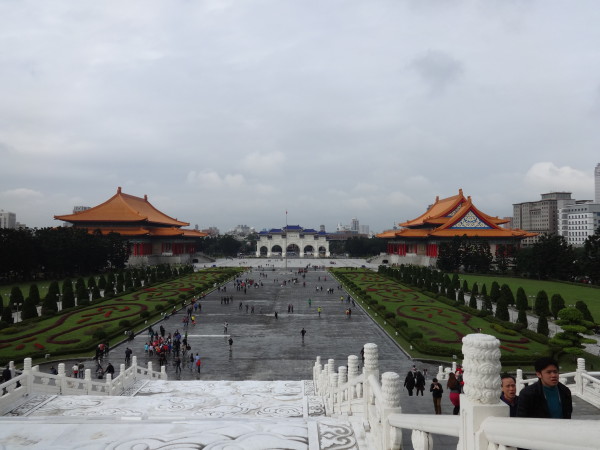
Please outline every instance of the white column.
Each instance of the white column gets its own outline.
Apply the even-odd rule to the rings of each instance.
[[[385,372],[382,376],[382,382],[381,386],[383,406],[383,416],[381,420],[382,424],[382,443],[384,449],[401,449],[402,433],[401,429],[389,426],[388,420],[389,414],[401,414],[400,402],[401,386],[401,380],[399,374],[392,372]]]
[[[464,395],[460,396],[460,412],[461,426],[459,432],[459,442],[458,447],[468,450],[488,449],[488,444],[484,435],[480,431],[482,422],[489,416],[509,417],[509,406],[500,401],[501,389],[500,370],[501,372],[499,340],[492,336],[478,333],[464,336],[462,350],[465,358],[463,362]]]

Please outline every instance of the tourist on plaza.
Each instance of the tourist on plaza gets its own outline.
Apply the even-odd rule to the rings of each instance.
[[[534,366],[538,381],[525,387],[520,393],[517,408],[517,417],[544,418],[570,419],[573,411],[571,391],[563,384],[559,382],[559,367],[557,362],[551,358],[547,357],[543,357],[534,362]]]
[[[229,345],[229,350],[231,353],[232,349],[233,340],[231,336],[228,341]]]
[[[110,376],[113,377],[114,377],[114,374],[115,370],[112,364],[109,362],[106,368],[105,373],[112,375]]]
[[[303,327],[301,331],[302,340],[304,343],[305,333],[306,335],[306,331]]]
[[[129,365],[131,363],[131,359],[132,351],[129,347],[127,347],[125,353],[125,361],[126,365]]]
[[[77,363],[72,366],[73,377],[75,378],[78,378],[79,366]]]
[[[461,387],[460,383],[453,372],[450,372],[448,378],[447,387],[449,390],[449,398],[454,407],[453,411],[453,415],[458,415],[460,410],[460,399]]]
[[[416,396],[418,396],[420,391],[422,397],[423,396],[424,396],[425,383],[425,379],[421,371],[417,371],[415,379],[415,382]]]
[[[196,355],[194,359],[194,363],[196,367],[198,373],[200,373],[201,369],[201,360],[198,353],[196,353]]]
[[[319,318],[321,315],[322,309],[320,305],[317,309],[318,314]]]
[[[54,375],[58,375],[58,373],[57,369],[53,366],[51,366],[50,371],[51,374]]]
[[[433,378],[432,382],[430,386],[430,391],[432,394],[434,409],[436,415],[442,415],[441,406],[441,402],[443,391],[442,385],[438,382],[437,378]]]
[[[3,371],[2,374],[2,381],[5,382],[9,381],[12,377],[12,374],[9,366],[7,365]]]
[[[178,356],[176,356],[175,361],[175,371],[176,375],[177,373],[181,374],[181,369],[182,371],[181,364],[181,358]]]
[[[414,395],[413,394],[413,390],[415,387],[415,377],[412,371],[409,371],[405,377],[404,386],[407,390],[410,396]]]
[[[228,330],[228,322],[224,322],[224,329],[223,333],[226,334],[227,334]]]
[[[501,378],[501,387],[502,393],[500,399],[509,406],[510,410],[510,417],[516,417],[517,415],[518,402],[519,398],[516,394],[516,381],[514,377],[510,375],[503,375]]]
[[[84,378],[85,376],[85,367],[82,361],[78,365],[78,374],[79,378]]]

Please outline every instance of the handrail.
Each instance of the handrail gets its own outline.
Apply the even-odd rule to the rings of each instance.
[[[566,421],[546,419],[513,418],[507,417],[489,417],[482,422],[481,429],[489,442],[498,445],[527,448],[531,450],[563,450],[567,447],[571,450],[588,450],[597,449],[600,441],[600,427],[592,425],[589,420],[570,420]],[[548,420],[552,420],[552,426],[548,425]]]
[[[389,424],[397,428],[417,430],[429,433],[457,437],[459,436],[460,420],[459,416],[422,414],[392,414],[388,416]]]

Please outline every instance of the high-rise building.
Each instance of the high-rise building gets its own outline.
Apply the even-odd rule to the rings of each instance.
[[[351,225],[350,230],[353,232],[358,233],[359,231],[359,220],[356,218],[352,218],[351,221]]]
[[[16,227],[16,214],[11,212],[5,212],[4,210],[0,210],[0,228],[6,228],[15,229]]]
[[[595,231],[600,225],[600,204],[593,202],[589,201],[578,201],[574,204],[570,205],[559,210],[560,224],[558,233],[565,238],[570,245],[577,246],[583,246],[587,238],[595,233]]]
[[[600,203],[600,163],[598,163],[596,167],[594,172],[595,188],[595,203]]]
[[[541,200],[533,202],[526,202],[513,204],[513,227],[538,234],[537,236],[524,238],[521,245],[525,246],[530,245],[536,242],[542,234],[558,234],[559,210],[575,203],[575,200],[571,198],[571,192],[552,192],[541,195]],[[561,228],[565,227],[567,223],[562,223]]]

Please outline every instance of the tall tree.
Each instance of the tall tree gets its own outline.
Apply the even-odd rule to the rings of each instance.
[[[470,296],[469,303],[469,307],[475,309],[477,309],[477,299],[475,295],[471,294]]]
[[[520,250],[517,256],[517,260],[518,272],[527,273],[532,277],[543,279],[553,279],[568,280],[574,275],[576,258],[575,253],[571,245],[569,245],[563,236],[551,235],[543,234],[532,247]]]
[[[545,316],[550,315],[549,303],[547,294],[544,290],[540,290],[536,296],[534,307],[534,313],[539,316]]]
[[[15,286],[11,289],[9,307],[14,310],[19,310],[21,309],[24,302],[24,298],[21,290],[19,286]]]
[[[463,292],[465,292],[465,293],[470,291],[469,288],[467,280],[463,280],[462,287]]]
[[[491,287],[490,294],[489,294],[491,299],[493,303],[497,303],[500,297],[500,288],[499,284],[495,281],[493,281]]]
[[[575,306],[583,315],[584,320],[591,321],[589,322],[594,322],[594,320],[592,315],[588,308],[587,304],[581,300],[576,302]]]
[[[547,319],[545,315],[540,315],[538,321],[537,328],[537,332],[542,335],[547,336],[549,335],[549,330],[548,323]]]
[[[29,287],[29,293],[28,298],[32,301],[34,305],[38,305],[40,302],[40,296],[38,287],[36,283],[32,283]],[[36,315],[37,317],[37,312]]]
[[[503,284],[500,289],[501,294],[505,299],[508,305],[514,305],[515,303],[515,298],[511,289],[508,285],[509,284]]]
[[[478,284],[474,282],[471,291],[471,295],[475,297],[477,297],[479,295]]]
[[[75,299],[73,291],[72,286],[67,286],[63,292],[62,303],[62,310],[73,307],[75,306]]]
[[[42,304],[42,315],[52,314],[58,311],[59,289],[58,282],[54,281],[50,283],[50,284],[46,295]]]
[[[555,294],[551,296],[550,308],[552,315],[555,319],[555,320],[558,319],[558,315],[559,311],[565,308],[565,304],[564,300],[560,294]]]
[[[498,300],[496,304],[496,306],[495,317],[499,319],[500,320],[506,321],[510,321],[510,317],[506,300],[502,295]]]
[[[21,318],[22,320],[26,320],[32,318],[38,317],[38,315],[36,305],[33,300],[29,296],[25,301],[23,306],[23,310],[21,314]]]
[[[517,291],[516,306],[517,310],[527,310],[529,306],[527,297],[523,288],[519,287]]]

